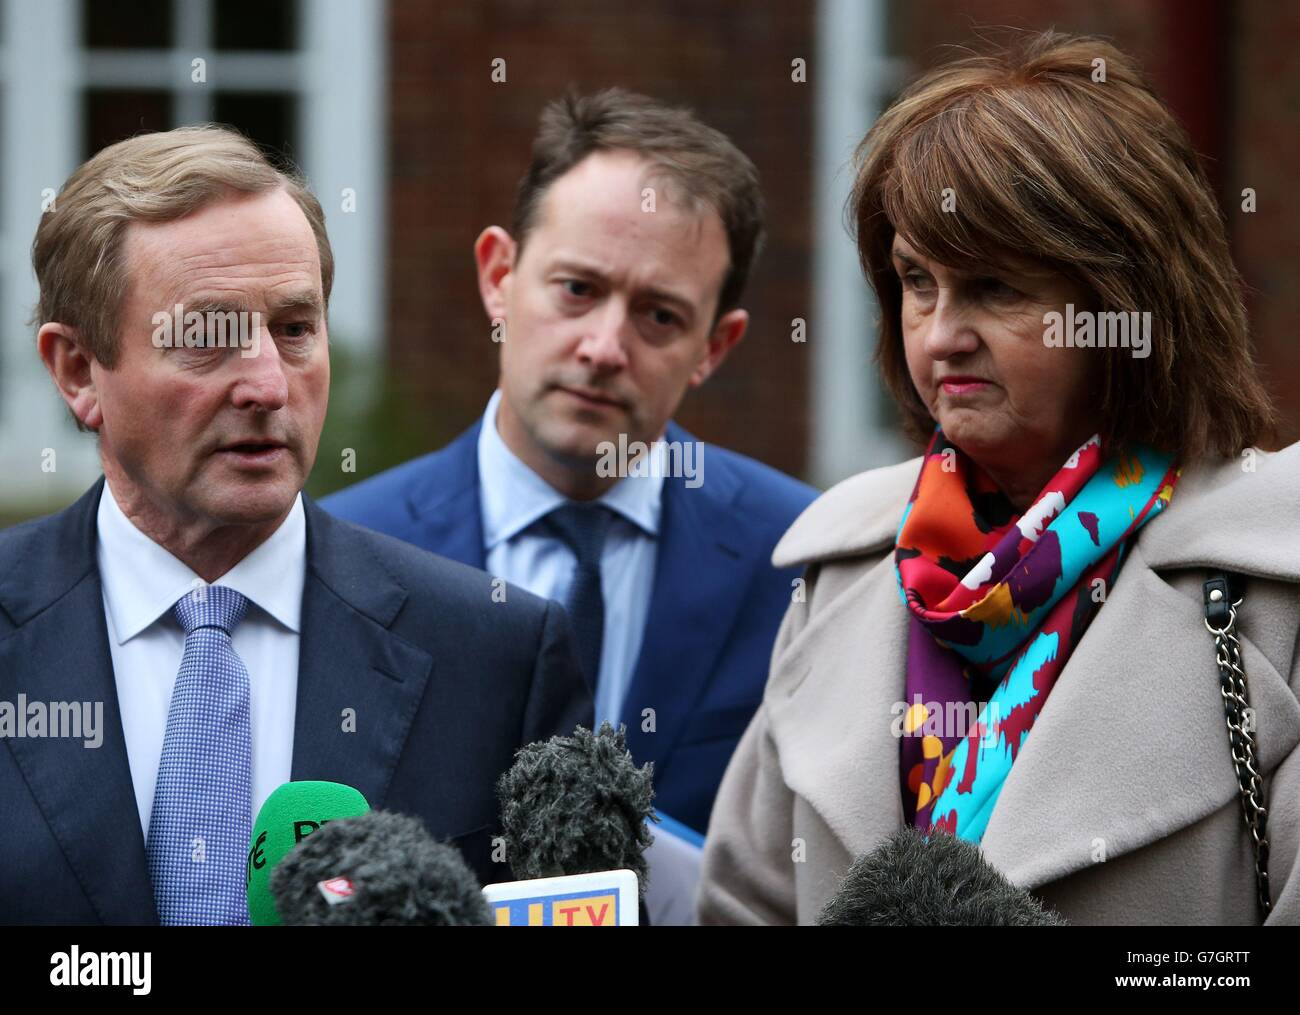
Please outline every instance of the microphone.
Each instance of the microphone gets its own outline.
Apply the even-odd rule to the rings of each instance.
[[[614,731],[607,721],[596,734],[580,726],[568,737],[558,736],[520,748],[513,766],[498,781],[502,826],[510,866],[516,878],[523,880],[621,870],[631,870],[637,877],[640,895],[644,895],[648,865],[643,853],[653,840],[646,823],[652,816],[652,763],[637,768],[626,746],[625,726]]]
[[[357,816],[369,812],[369,806],[362,794],[354,788],[339,783],[320,781],[287,782],[276,788],[264,803],[253,826],[247,859],[246,888],[250,919],[253,926],[276,926],[281,923],[270,890],[270,877],[277,864],[304,839],[332,820]]]
[[[998,870],[985,861],[977,845],[940,831],[928,838],[911,826],[896,832],[873,851],[858,858],[849,869],[836,895],[826,905],[815,922],[821,926],[1064,926],[1065,921],[1023,889],[1015,887]]]
[[[285,926],[490,926],[494,921],[474,875],[456,848],[434,840],[418,818],[392,812],[372,811],[356,817],[332,821],[294,848],[276,867],[270,877],[271,894]]]

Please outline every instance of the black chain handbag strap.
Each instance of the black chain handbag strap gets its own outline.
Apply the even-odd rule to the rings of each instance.
[[[1267,866],[1269,849],[1266,827],[1268,813],[1265,804],[1265,784],[1256,758],[1255,739],[1255,714],[1249,703],[1247,681],[1237,633],[1238,608],[1243,603],[1242,576],[1227,572],[1214,574],[1203,585],[1206,628],[1214,637],[1218,670],[1231,756],[1239,785],[1245,823],[1251,836],[1255,860],[1258,900],[1265,918],[1272,908]]]

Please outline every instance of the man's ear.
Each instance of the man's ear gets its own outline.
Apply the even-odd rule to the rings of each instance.
[[[485,311],[492,320],[505,320],[508,301],[510,278],[514,269],[517,245],[507,231],[498,226],[491,226],[483,230],[475,241],[474,250],[480,294]]]
[[[748,311],[741,309],[734,309],[720,317],[709,338],[706,355],[697,366],[689,382],[692,388],[700,386],[721,365],[731,351],[745,335],[749,320]]]
[[[75,418],[87,429],[97,431],[103,423],[103,415],[92,372],[93,357],[85,349],[78,330],[68,325],[50,322],[42,325],[37,334],[37,348],[42,361]]]

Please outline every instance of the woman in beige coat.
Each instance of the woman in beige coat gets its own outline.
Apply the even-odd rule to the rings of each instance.
[[[847,480],[813,503],[775,549],[776,565],[807,567],[777,639],[765,698],[728,768],[710,822],[698,908],[703,923],[814,923],[852,864],[903,826],[977,842],[986,862],[1072,923],[1300,923],[1300,656],[1300,445],[1271,455],[1258,450],[1274,419],[1251,362],[1246,321],[1220,215],[1185,134],[1124,55],[1100,40],[1043,35],[1018,48],[952,63],[920,79],[885,113],[861,146],[853,202],[861,260],[881,304],[880,367],[925,455]],[[1238,573],[1214,625],[1238,636],[1250,708],[1225,707],[1204,583]]]

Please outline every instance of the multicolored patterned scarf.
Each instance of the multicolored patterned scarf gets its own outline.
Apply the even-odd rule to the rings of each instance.
[[[1122,563],[1127,539],[1168,504],[1179,474],[1168,456],[1141,446],[1106,457],[1096,435],[1070,457],[1025,512],[1019,516],[990,478],[936,429],[900,526],[894,557],[900,589],[910,615],[905,711],[897,722],[902,744],[900,778],[907,819],[923,831],[939,829],[979,843],[1014,761],[1068,659],[1102,604]]]

